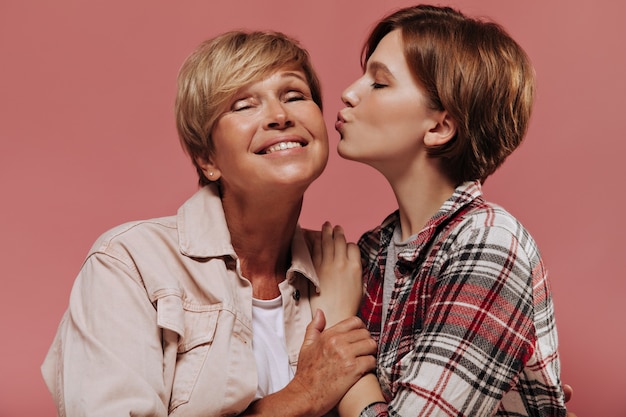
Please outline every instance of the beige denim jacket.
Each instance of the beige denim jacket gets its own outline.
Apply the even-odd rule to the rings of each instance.
[[[242,277],[237,256],[231,245],[220,198],[214,185],[199,189],[178,211],[176,216],[129,223],[112,229],[97,240],[85,261],[72,289],[69,305],[42,368],[43,376],[57,406],[59,416],[231,416],[242,412],[254,398],[257,384],[257,375],[251,340],[252,289],[249,281]],[[285,331],[290,362],[294,371],[306,326],[310,321],[309,284],[318,285],[317,278],[302,233],[298,227],[292,245],[292,263],[285,281],[280,284],[284,308]]]

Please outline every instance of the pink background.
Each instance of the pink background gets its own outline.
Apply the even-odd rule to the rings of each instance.
[[[66,305],[72,282],[90,245],[105,229],[130,220],[171,214],[195,189],[195,173],[178,145],[172,114],[175,78],[181,62],[201,40],[233,28],[276,29],[295,36],[309,49],[323,81],[327,121],[333,148],[339,138],[332,128],[341,92],[360,72],[358,61],[360,47],[371,24],[392,8],[408,5],[414,1],[344,0],[190,1],[126,0],[88,1],[0,0],[0,260],[2,267],[0,307],[0,416],[54,416],[54,407],[40,376],[40,366]],[[623,126],[626,93],[625,2],[615,1],[552,0],[548,1],[461,0],[440,3],[457,6],[469,14],[489,16],[503,24],[528,52],[537,68],[539,91],[532,123],[525,144],[485,186],[487,197],[504,205],[525,223],[539,243],[550,270],[560,335],[564,380],[577,390],[571,406],[580,416],[626,416],[623,388],[626,303],[624,255],[625,218],[623,204],[626,141]],[[301,224],[315,229],[326,219],[345,226],[351,239],[378,223],[395,205],[383,179],[371,169],[341,160],[333,151],[327,171],[307,194]]]

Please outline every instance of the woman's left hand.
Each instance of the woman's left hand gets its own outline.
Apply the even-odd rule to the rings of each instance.
[[[363,294],[361,262],[359,249],[356,244],[346,242],[345,234],[341,226],[332,227],[329,222],[325,222],[320,232],[307,232],[307,238],[313,261],[320,282],[319,293],[311,296],[312,311],[319,307],[325,314],[327,323],[327,328],[348,317],[356,315]]]

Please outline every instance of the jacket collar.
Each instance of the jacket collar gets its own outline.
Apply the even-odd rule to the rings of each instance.
[[[231,243],[230,233],[228,229],[221,200],[217,186],[212,184],[201,188],[178,209],[177,220],[180,250],[183,255],[193,258],[208,258],[229,256],[236,260],[237,256]],[[292,242],[292,263],[287,273],[287,279],[290,281],[294,279],[294,274],[297,272],[303,275],[317,287],[319,283],[301,227],[297,225]]]
[[[194,258],[205,258],[225,256],[236,256],[230,240],[230,234],[226,222],[222,204],[217,187],[213,184],[201,188],[178,209],[177,220],[180,250],[182,254]]]

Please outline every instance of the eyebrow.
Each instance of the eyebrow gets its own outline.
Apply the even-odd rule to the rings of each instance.
[[[281,78],[287,78],[294,77],[299,79],[303,81],[304,82],[309,83],[303,75],[301,71],[285,71],[281,76]]]
[[[370,72],[376,73],[377,72],[381,72],[390,77],[395,78],[393,74],[388,67],[384,64],[378,61],[369,61],[367,64],[367,71]]]

